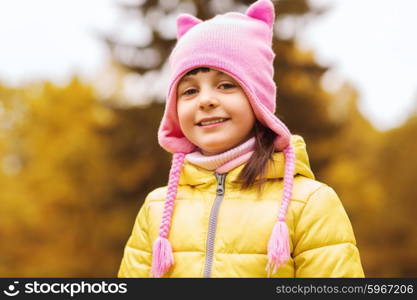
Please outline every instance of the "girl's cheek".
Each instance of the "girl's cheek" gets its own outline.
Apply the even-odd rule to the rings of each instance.
[[[191,106],[184,103],[185,104],[181,104],[178,108],[178,115],[182,122],[187,123],[194,119],[193,118],[195,114]]]

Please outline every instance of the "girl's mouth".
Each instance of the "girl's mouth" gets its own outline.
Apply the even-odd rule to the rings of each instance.
[[[215,121],[201,122],[197,124],[197,125],[202,128],[210,128],[222,125],[223,124],[229,120],[231,119],[229,118],[226,119],[214,120]]]

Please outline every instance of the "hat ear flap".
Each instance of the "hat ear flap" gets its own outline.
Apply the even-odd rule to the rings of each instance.
[[[189,14],[182,14],[177,17],[177,39],[179,39],[189,30],[196,25],[202,22],[203,21]]]
[[[269,0],[258,0],[249,7],[246,12],[246,15],[255,19],[256,19],[260,20],[264,22],[265,22],[271,29],[273,25],[275,20],[274,4]]]

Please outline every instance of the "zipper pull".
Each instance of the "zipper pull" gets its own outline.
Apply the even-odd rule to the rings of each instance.
[[[218,184],[217,185],[216,194],[219,195],[223,195],[224,193],[224,185],[226,174],[221,174],[215,173],[215,174],[217,181]]]

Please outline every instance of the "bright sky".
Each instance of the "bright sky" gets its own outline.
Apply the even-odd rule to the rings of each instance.
[[[110,28],[115,20],[115,10],[112,4],[115,0],[0,0],[0,81],[15,85],[31,79],[44,79],[55,80],[63,83],[73,72],[82,73],[85,77],[93,75],[106,58],[108,54],[103,44],[94,37],[95,30]]]
[[[377,128],[386,129],[400,125],[406,118],[410,110],[417,107],[417,0],[314,0],[313,3],[322,4],[331,4],[333,8],[329,12],[313,21],[303,34],[303,43],[314,49],[317,55],[317,60],[325,65],[331,65],[335,73],[353,83],[359,91],[360,97],[360,108],[362,112]]]
[[[399,125],[413,106],[417,106],[417,17],[417,0],[310,0],[318,4],[330,4],[334,7],[323,16],[311,22],[300,37],[300,43],[316,51],[318,62],[332,66],[334,76],[349,80],[360,92],[360,109],[378,128],[385,129]],[[12,85],[16,85],[30,79],[47,79],[64,83],[72,73],[82,74],[86,78],[92,77],[108,57],[107,50],[99,40],[94,37],[95,30],[108,32],[115,29],[120,22],[120,15],[114,4],[118,0],[1,0],[0,8],[0,81]]]

